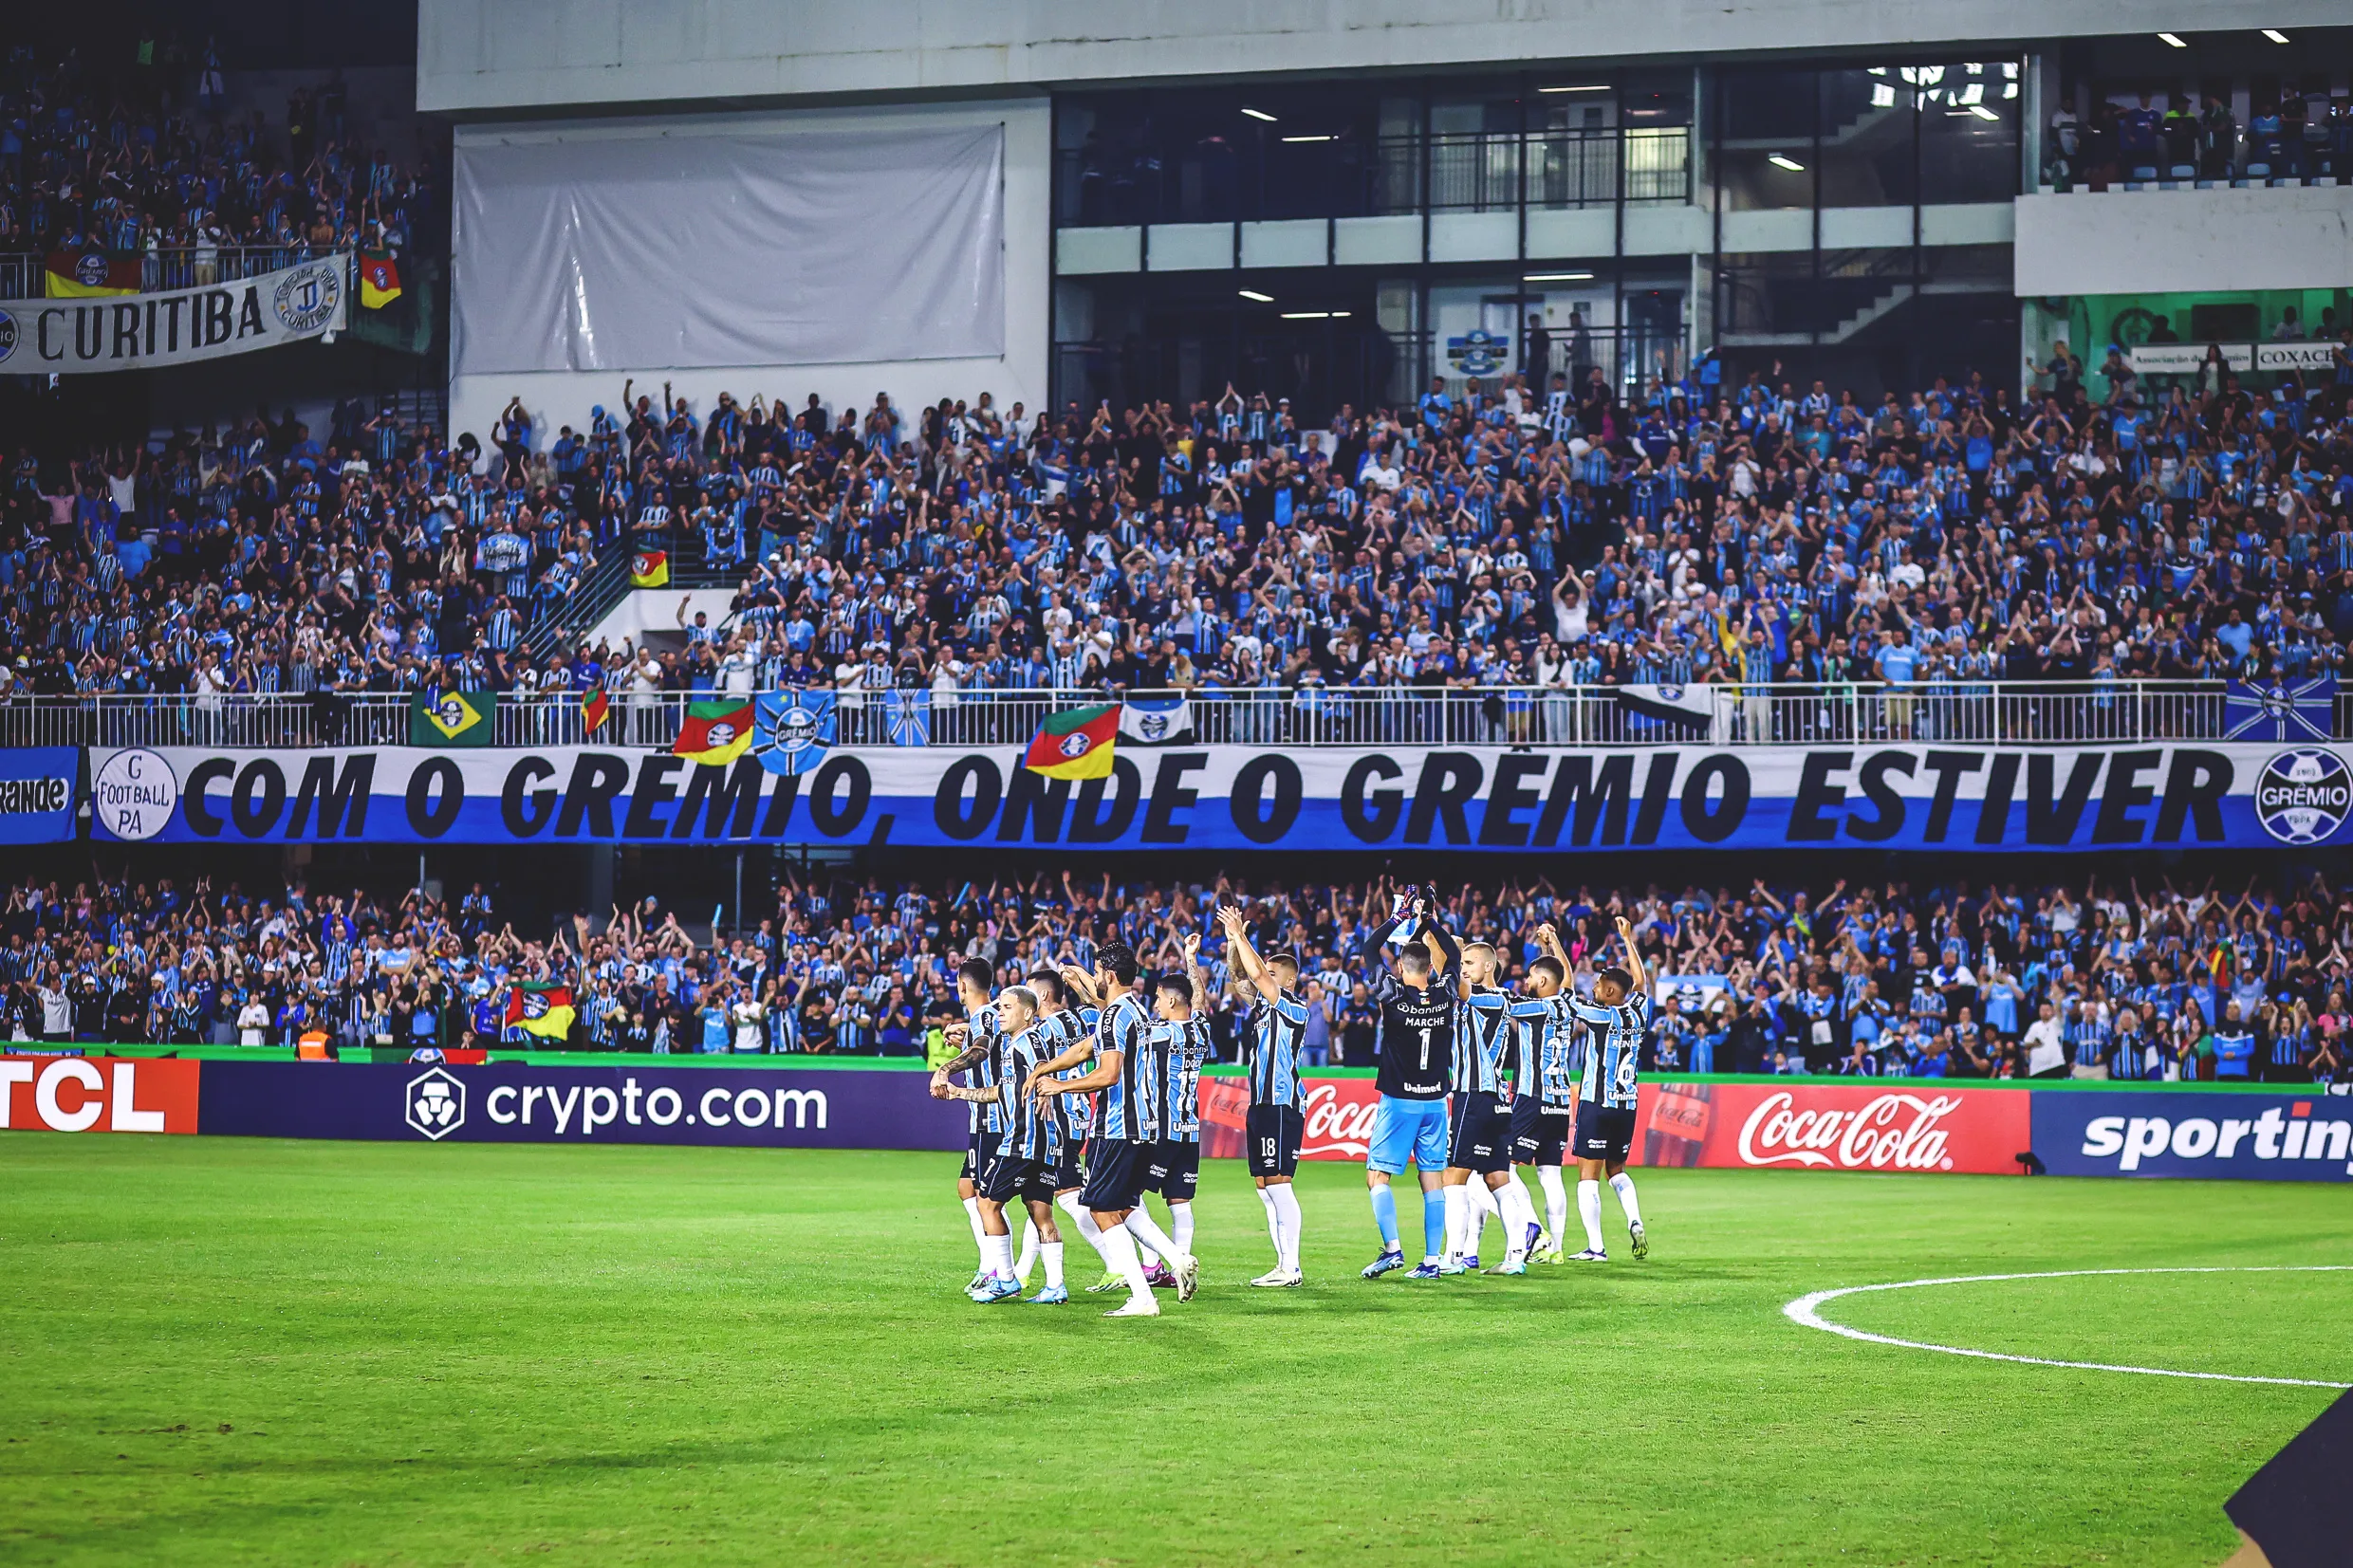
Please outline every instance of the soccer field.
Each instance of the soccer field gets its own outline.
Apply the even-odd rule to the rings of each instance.
[[[1358,1168],[1305,1167],[1307,1286],[1287,1293],[1241,1286],[1270,1263],[1261,1210],[1237,1162],[1204,1167],[1198,1298],[1155,1320],[1103,1321],[1100,1305],[974,1307],[958,1293],[974,1264],[950,1154],[319,1143],[1,1134],[0,1559],[14,1563],[933,1562],[1015,1563],[2207,1563],[2233,1548],[2221,1500],[2334,1396],[2325,1389],[2145,1376],[1956,1357],[1840,1337],[1792,1323],[1782,1307],[1807,1291],[1932,1277],[2099,1268],[2353,1264],[2353,1205],[2328,1186],[1638,1171],[1654,1252],[1634,1264],[1613,1200],[1609,1265],[1532,1267],[1528,1278],[1359,1282],[1375,1245]],[[1837,1299],[1824,1317],[1888,1336],[2043,1357],[2353,1383],[2353,1273],[2238,1272],[2086,1277],[1944,1286]],[[1073,1237],[1073,1283],[1098,1272]]]

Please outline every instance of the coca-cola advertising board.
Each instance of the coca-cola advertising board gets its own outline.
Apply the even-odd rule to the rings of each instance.
[[[1307,1078],[1302,1079],[1304,1121],[1302,1158],[1362,1161],[1369,1150],[1378,1096],[1372,1078]],[[1236,1077],[1204,1078],[1200,1081],[1200,1106],[1204,1156],[1241,1158],[1245,1153],[1244,1130],[1249,1099],[1248,1079]]]
[[[1642,1085],[1640,1161],[1644,1165],[1895,1172],[2016,1173],[2018,1154],[2031,1148],[2031,1095],[2023,1089],[1962,1089],[1944,1080],[1913,1079],[1862,1083],[1712,1083],[1665,1080]]]

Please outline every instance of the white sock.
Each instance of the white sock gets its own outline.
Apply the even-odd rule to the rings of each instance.
[[[1471,1227],[1469,1199],[1467,1188],[1459,1185],[1447,1185],[1442,1190],[1445,1211],[1445,1246],[1447,1261],[1452,1262],[1458,1260],[1469,1250],[1466,1238]]]
[[[1566,1235],[1568,1203],[1562,1168],[1548,1165],[1538,1167],[1539,1182],[1545,1195],[1546,1229],[1552,1238],[1554,1246],[1560,1245]]]
[[[1038,1229],[1033,1219],[1025,1217],[1023,1224],[1019,1257],[1013,1267],[1013,1276],[1026,1283],[1036,1263],[1040,1242]]]
[[[1265,1210],[1269,1237],[1277,1254],[1279,1267],[1283,1245],[1283,1226],[1282,1215],[1275,1194],[1277,1188],[1264,1187],[1255,1190]]]
[[[1536,1217],[1534,1198],[1516,1166],[1510,1172],[1510,1180],[1509,1185],[1517,1193],[1518,1210],[1529,1221],[1534,1221]]]
[[[1627,1173],[1621,1171],[1609,1178],[1609,1185],[1618,1197],[1625,1216],[1630,1226],[1640,1227],[1642,1223],[1634,1184]]]
[[[1044,1264],[1046,1289],[1056,1289],[1065,1287],[1064,1244],[1060,1242],[1044,1242],[1039,1245],[1039,1253]]]
[[[1184,1255],[1174,1240],[1166,1234],[1144,1208],[1139,1206],[1129,1212],[1124,1224],[1126,1229],[1139,1243],[1171,1263]]]
[[[1109,1253],[1104,1249],[1102,1232],[1091,1212],[1081,1206],[1076,1191],[1058,1195],[1057,1203],[1070,1218],[1084,1240],[1098,1252],[1102,1259],[1107,1271],[1112,1269]]]
[[[984,1245],[985,1265],[995,1277],[1009,1279],[1012,1277],[1012,1237],[1009,1234],[986,1235]]]
[[[1270,1194],[1279,1219],[1277,1242],[1280,1266],[1287,1272],[1296,1272],[1301,1268],[1299,1260],[1302,1231],[1302,1214],[1294,1187],[1288,1182],[1264,1190]]]
[[[1604,1249],[1601,1225],[1602,1205],[1600,1182],[1581,1180],[1577,1188],[1577,1204],[1580,1216],[1586,1233],[1588,1249],[1599,1252]]]
[[[1127,1283],[1132,1301],[1148,1301],[1152,1300],[1151,1288],[1145,1278],[1145,1270],[1138,1255],[1133,1238],[1126,1228],[1116,1227],[1102,1232],[1102,1250],[1110,1268]]]
[[[1519,1262],[1525,1259],[1529,1243],[1529,1227],[1534,1220],[1532,1207],[1524,1187],[1515,1181],[1494,1190],[1506,1237],[1506,1262]]]
[[[1193,1252],[1192,1245],[1195,1232],[1195,1219],[1192,1203],[1171,1204],[1171,1235],[1182,1255],[1191,1256]]]
[[[981,1265],[985,1270],[989,1255],[985,1227],[980,1217],[979,1201],[977,1197],[967,1197],[962,1200],[962,1205],[967,1214],[976,1246],[980,1254]]]
[[[1465,1186],[1469,1206],[1465,1243],[1465,1256],[1478,1255],[1482,1244],[1485,1220],[1491,1214],[1500,1218],[1500,1211],[1492,1194],[1487,1187],[1483,1176],[1474,1174]]]

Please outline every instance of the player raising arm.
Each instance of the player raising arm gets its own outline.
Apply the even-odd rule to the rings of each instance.
[[[1367,968],[1381,966],[1370,984],[1380,1013],[1376,1047],[1378,1100],[1366,1168],[1371,1205],[1382,1240],[1382,1253],[1362,1272],[1368,1281],[1405,1266],[1391,1183],[1410,1160],[1417,1168],[1423,1194],[1424,1256],[1408,1278],[1439,1278],[1446,1224],[1444,1201],[1437,1193],[1447,1160],[1447,1097],[1459,1011],[1454,980],[1460,950],[1436,918],[1435,891],[1416,890],[1398,912],[1367,935],[1359,951]],[[1389,956],[1386,946],[1408,917],[1418,918],[1417,939]]]
[[[1629,921],[1621,915],[1615,923],[1624,950],[1624,963],[1604,968],[1596,977],[1590,1002],[1570,996],[1569,1008],[1585,1031],[1572,1149],[1581,1170],[1576,1201],[1589,1245],[1573,1261],[1607,1261],[1601,1229],[1601,1184],[1605,1176],[1625,1212],[1634,1257],[1645,1258],[1648,1245],[1634,1185],[1624,1169],[1631,1148],[1637,1109],[1639,1060],[1651,1014],[1647,973],[1638,951]],[[1539,938],[1557,960],[1567,962],[1556,936],[1547,928]]]
[[[1250,1102],[1246,1116],[1246,1153],[1276,1252],[1275,1268],[1250,1282],[1256,1287],[1287,1287],[1301,1284],[1300,1249],[1303,1220],[1293,1183],[1304,1135],[1304,1103],[1298,1071],[1298,1053],[1307,1018],[1307,1007],[1295,992],[1301,965],[1295,955],[1286,951],[1265,960],[1255,950],[1239,907],[1228,904],[1217,913],[1227,941],[1230,966],[1255,995],[1244,1030],[1250,1053]]]

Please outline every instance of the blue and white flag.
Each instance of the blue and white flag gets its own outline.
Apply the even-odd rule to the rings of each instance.
[[[894,690],[886,694],[886,712],[891,745],[904,747],[921,747],[929,746],[929,692],[921,690],[907,691]]]
[[[2332,738],[2338,681],[2335,675],[2324,675],[2297,681],[2261,683],[2230,681],[2225,697],[2226,739],[2254,741],[2328,740]]]
[[[1188,745],[1196,742],[1195,723],[1188,697],[1179,696],[1169,698],[1126,698],[1122,705],[1119,731],[1120,741],[1144,747]]]
[[[837,736],[836,694],[829,690],[761,694],[755,700],[752,753],[769,773],[790,775],[810,771],[821,762]]]
[[[1705,730],[1712,726],[1714,710],[1713,690],[1706,686],[1639,683],[1615,688],[1618,704],[1632,725],[1639,726],[1645,722],[1675,727],[1686,732]]]

